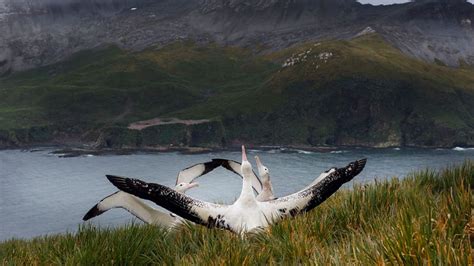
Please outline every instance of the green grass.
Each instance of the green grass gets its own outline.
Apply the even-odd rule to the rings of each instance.
[[[437,172],[429,170],[414,173],[402,179],[395,178],[388,181],[378,181],[372,184],[355,186],[350,190],[341,190],[316,209],[307,214],[283,221],[263,232],[242,238],[227,231],[213,230],[194,225],[183,226],[169,233],[155,227],[133,224],[117,229],[103,229],[87,226],[81,227],[77,233],[36,238],[32,240],[10,240],[0,244],[0,261],[7,265],[65,264],[69,265],[114,264],[190,264],[213,265],[230,264],[234,265],[275,264],[334,264],[369,265],[380,264],[415,265],[468,265],[473,261],[472,242],[474,221],[472,217],[474,178],[474,162],[468,161],[463,164]]]

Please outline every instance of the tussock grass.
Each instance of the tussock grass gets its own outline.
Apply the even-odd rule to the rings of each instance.
[[[463,164],[437,172],[429,170],[414,173],[403,179],[380,181],[367,185],[357,185],[351,190],[341,190],[319,207],[307,214],[281,222],[263,232],[242,238],[229,232],[209,229],[194,225],[186,225],[171,232],[167,232],[156,227],[132,224],[116,229],[101,229],[89,226],[82,226],[77,233],[36,238],[32,240],[11,240],[0,244],[0,262],[7,265],[12,264],[26,265],[45,264],[89,265],[96,264],[192,264],[213,265],[230,264],[234,265],[273,264],[346,264],[362,265],[389,264],[467,265],[473,262],[472,245],[474,220],[472,216],[474,176],[474,161],[467,161]]]

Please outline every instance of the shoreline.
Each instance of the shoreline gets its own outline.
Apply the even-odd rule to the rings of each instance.
[[[216,152],[224,152],[239,151],[241,146],[215,147],[177,147],[173,146],[145,147],[135,148],[137,147],[109,148],[96,148],[92,145],[73,143],[49,143],[44,144],[40,144],[11,147],[0,147],[0,151],[13,150],[19,150],[33,152],[37,152],[45,150],[51,150],[51,154],[57,155],[61,158],[68,158],[89,155],[97,156],[114,155],[129,155],[139,153],[177,153],[185,155],[200,154],[206,154]],[[267,152],[274,151],[280,153],[298,153],[302,154],[321,153],[341,153],[347,150],[361,149],[376,150],[396,150],[409,149],[432,150],[442,150],[465,151],[474,150],[474,147],[441,147],[409,146],[380,147],[362,146],[319,146],[287,145],[247,145],[247,150],[255,150]]]

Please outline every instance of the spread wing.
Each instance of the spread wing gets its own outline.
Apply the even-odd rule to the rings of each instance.
[[[318,178],[317,178],[311,183],[307,186],[304,188],[308,188],[318,183],[329,175],[333,173],[335,170],[336,172],[336,168],[332,168],[320,174]]]
[[[151,207],[140,199],[134,196],[122,191],[117,191],[103,199],[89,210],[83,218],[84,222],[99,215],[111,209],[116,208],[121,208],[129,212],[145,223],[169,227],[173,226],[176,222],[175,216],[167,212],[162,212]]]
[[[314,183],[313,185],[293,194],[272,201],[262,202],[260,203],[268,217],[279,218],[290,216],[294,216],[300,213],[309,211],[316,207],[323,202],[333,194],[345,183],[351,180],[361,172],[364,168],[366,163],[366,159],[362,159],[351,163],[348,166],[330,171],[324,176],[320,176],[319,181]]]
[[[202,176],[212,171],[218,167],[221,166],[230,171],[238,175],[242,178],[241,169],[240,171],[241,164],[235,161],[226,159],[212,159],[212,161],[196,164],[187,168],[186,168],[179,172],[176,181],[176,185],[183,182],[187,183],[191,183],[197,178]],[[260,194],[262,190],[262,184],[258,176],[252,171],[252,186],[254,190],[257,194]]]
[[[179,172],[176,181],[176,185],[183,182],[187,183],[191,183],[195,179],[212,171],[216,168],[222,165],[222,160],[218,159],[212,159],[214,160],[208,162],[196,164],[187,168],[186,168]]]
[[[153,183],[149,183],[136,179],[107,175],[108,180],[119,189],[123,191],[144,199],[149,200],[179,216],[195,223],[205,225],[211,227],[217,227],[226,228],[227,224],[217,223],[222,220],[220,218],[228,207],[227,205],[222,205],[201,201],[185,195],[163,185]]]

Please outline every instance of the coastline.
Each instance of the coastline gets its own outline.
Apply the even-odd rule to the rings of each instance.
[[[112,148],[95,147],[92,143],[80,143],[76,142],[66,143],[61,143],[56,142],[52,143],[47,143],[16,146],[0,146],[0,151],[9,150],[23,150],[31,152],[35,152],[45,150],[52,150],[51,153],[57,155],[61,158],[66,158],[90,155],[94,156],[113,155],[127,155],[139,153],[177,153],[185,155],[196,154],[204,154],[216,152],[231,151],[239,151],[241,146],[237,145],[222,147],[217,147],[213,146],[209,147],[169,146],[130,147]],[[464,151],[474,149],[474,147],[459,147],[461,146],[447,147],[415,146],[392,146],[388,147],[370,146],[358,146],[354,145],[348,146],[320,146],[298,145],[256,145],[246,144],[249,150],[255,150],[268,152],[309,154],[314,153],[340,153],[347,150],[356,149],[386,150],[387,149],[397,150],[406,149],[446,150]]]

